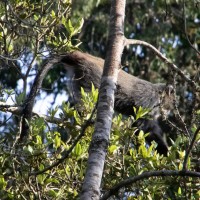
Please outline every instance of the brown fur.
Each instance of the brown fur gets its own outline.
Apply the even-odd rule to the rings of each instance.
[[[128,115],[134,115],[133,106],[137,107],[141,106],[144,108],[148,108],[152,110],[151,113],[152,116],[155,120],[160,115],[159,104],[161,103],[163,108],[169,110],[173,104],[172,102],[173,100],[171,93],[171,87],[167,86],[161,83],[155,84],[149,82],[138,78],[134,76],[129,74],[122,70],[120,70],[118,75],[117,88],[115,95],[115,110],[123,114]],[[79,51],[75,51],[75,52],[67,54],[62,60],[66,69],[70,75],[72,79],[72,86],[74,93],[74,99],[76,103],[80,101],[80,87],[84,87],[85,91],[90,91],[92,82],[96,88],[99,88],[104,64],[104,60]],[[153,138],[156,138],[156,134],[159,141],[162,134],[160,130],[157,126],[156,122],[152,121],[148,124],[146,120],[142,128],[152,132],[153,129]],[[162,141],[162,145],[167,144]],[[168,147],[165,145],[165,149]],[[155,129],[157,129],[157,134]]]

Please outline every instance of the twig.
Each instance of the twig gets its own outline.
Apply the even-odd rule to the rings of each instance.
[[[184,25],[184,30],[186,38],[189,44],[194,51],[195,49],[195,51],[200,57],[200,53],[194,46],[191,42],[188,36],[187,31],[186,15],[185,10],[185,0],[183,0],[183,11]]]
[[[192,140],[189,146],[187,151],[186,152],[186,153],[183,164],[183,170],[186,170],[187,168],[187,163],[189,155],[193,147],[198,134],[200,130],[200,125],[195,132],[193,136]]]
[[[177,118],[178,116],[179,121],[183,127],[184,129],[184,130],[182,128],[183,133],[184,131],[185,129],[186,134],[184,132],[184,136],[185,135],[190,139],[188,140],[192,140],[189,138],[191,138],[191,134],[187,127],[187,126],[182,117],[180,114],[178,107],[176,102],[178,101],[174,100],[176,101],[174,104],[177,116],[176,114]]]

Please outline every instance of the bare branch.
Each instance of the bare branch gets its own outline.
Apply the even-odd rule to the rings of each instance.
[[[123,181],[119,183],[113,187],[102,196],[101,200],[105,200],[109,198],[111,196],[117,193],[122,187],[126,187],[135,183],[138,181],[139,181],[150,178],[151,177],[161,177],[172,176],[191,177],[195,177],[200,178],[200,172],[186,171],[168,170],[160,170],[162,171],[157,171],[145,172],[140,175],[132,177]]]
[[[4,112],[6,112],[4,113],[9,112],[15,115],[20,116],[21,116],[23,112],[23,108],[22,106],[12,105],[8,105],[4,102],[0,102],[0,111]],[[46,121],[50,123],[57,124],[59,124],[63,123],[63,120],[59,118],[49,116],[37,113],[33,111],[33,113],[31,113],[35,116],[41,117],[42,118]]]
[[[28,126],[27,121],[29,121],[31,119],[33,107],[34,105],[34,101],[37,94],[39,87],[40,89],[44,78],[52,66],[60,61],[60,57],[58,55],[57,57],[49,59],[41,68],[41,69],[38,73],[35,79],[34,78],[34,82],[29,94],[28,98],[26,99],[25,106],[23,110],[23,114],[22,129],[20,139],[23,139],[23,137],[28,136],[29,127]]]
[[[6,60],[13,61],[17,61],[19,58],[20,57],[16,58],[12,58],[1,55],[0,54],[0,58]]]
[[[193,87],[194,87],[195,90],[199,90],[199,89],[195,82],[192,80],[187,76],[174,64],[167,58],[157,49],[152,45],[144,41],[132,39],[126,39],[125,37],[125,45],[124,43],[125,47],[127,45],[141,45],[149,48],[163,61],[167,64],[168,64],[169,67],[176,72],[187,82]]]

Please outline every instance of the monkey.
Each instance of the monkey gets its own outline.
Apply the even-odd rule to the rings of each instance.
[[[162,109],[167,115],[173,106],[173,102],[174,98],[173,93],[173,88],[171,85],[167,85],[163,83],[158,83],[154,84],[145,80],[136,77],[120,69],[119,71],[115,95],[114,109],[118,112],[128,116],[131,115],[135,116],[133,107],[139,108],[141,105],[141,107],[150,109],[150,115],[153,119],[141,119],[137,120],[136,126],[140,129],[144,131],[145,133],[149,132],[149,136],[147,136],[146,141],[150,144],[154,139],[158,144],[156,149],[160,154],[167,155],[168,150],[168,146],[164,138],[164,134],[161,128],[158,123],[157,119],[161,116],[160,105],[162,106]],[[100,88],[101,77],[103,72],[104,60],[102,59],[80,51],[76,51],[67,54],[60,60],[66,70],[72,81],[71,84],[71,88],[73,91],[73,99],[75,104],[81,104],[80,99],[81,99],[81,95],[80,91],[82,86],[86,92],[91,91],[91,82],[96,88]]]
[[[167,155],[168,146],[163,137],[164,134],[158,124],[157,120],[160,115],[159,105],[161,104],[163,109],[166,113],[170,110],[173,104],[173,87],[162,83],[154,84],[131,75],[122,70],[119,70],[117,85],[116,89],[114,106],[115,110],[125,115],[135,115],[133,107],[140,107],[152,109],[150,113],[153,119],[153,120],[142,119],[138,120],[137,126],[146,132],[150,133],[146,139],[149,144],[154,139],[158,145],[157,150],[160,154]],[[80,88],[83,87],[87,93],[91,90],[91,83],[93,83],[96,88],[100,88],[100,82],[103,70],[104,60],[80,51],[74,51],[74,52],[50,58],[44,63],[42,68],[38,72],[31,88],[30,92],[25,101],[26,102],[22,113],[22,120],[21,131],[19,140],[21,141],[29,135],[29,126],[26,122],[31,120],[34,101],[38,91],[42,84],[44,78],[50,69],[62,63],[63,67],[67,70],[67,74],[72,77],[72,88],[74,92],[73,99],[75,104],[80,104],[81,95]]]

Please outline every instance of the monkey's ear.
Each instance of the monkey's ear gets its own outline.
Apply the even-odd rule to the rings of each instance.
[[[172,95],[173,93],[174,95],[175,90],[174,92],[174,87],[171,85],[167,85],[165,91],[168,96]]]
[[[167,94],[169,96],[173,94],[174,94],[174,87],[173,86],[169,84],[170,85],[161,84],[157,84],[159,88],[159,94]]]

